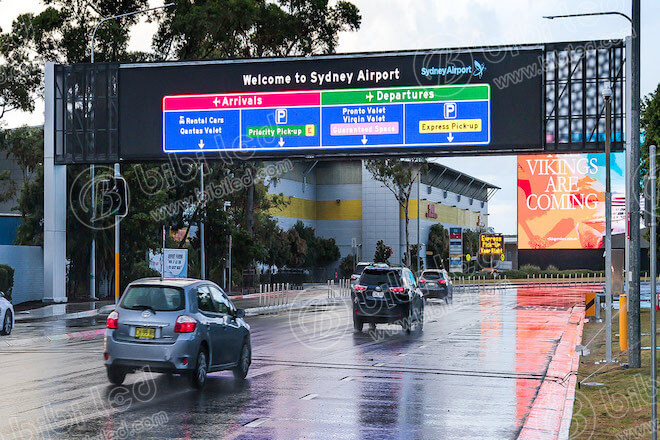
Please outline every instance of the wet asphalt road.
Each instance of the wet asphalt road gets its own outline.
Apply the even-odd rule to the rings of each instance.
[[[515,291],[517,289],[456,293],[453,305],[436,302],[427,303],[424,328],[407,335],[395,326],[379,326],[375,332],[353,333],[349,301],[339,299],[334,305],[311,303],[308,307],[277,314],[247,318],[252,328],[253,363],[246,382],[235,382],[230,373],[214,373],[202,392],[191,390],[185,378],[143,373],[128,376],[124,387],[109,386],[102,363],[103,343],[102,339],[35,344],[27,347],[0,347],[0,439],[119,439],[124,438],[157,439],[503,439],[516,438],[537,392],[561,332],[562,320],[585,294],[567,289]],[[31,323],[17,326],[13,335],[42,333],[58,323]],[[71,324],[81,328],[98,328],[98,321],[87,319]]]

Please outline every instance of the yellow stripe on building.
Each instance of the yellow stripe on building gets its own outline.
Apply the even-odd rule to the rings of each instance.
[[[338,203],[336,200],[326,201],[317,201],[287,196],[284,196],[285,206],[272,208],[268,213],[274,216],[312,220],[362,220],[362,200],[342,200]]]
[[[362,220],[362,200],[341,200],[340,202],[334,201],[317,201],[317,220]]]
[[[423,220],[447,223],[471,227],[476,227],[479,219],[480,214],[478,213],[459,208],[423,200],[409,199],[409,217],[411,220],[419,218]],[[400,219],[405,219],[404,209],[400,207]],[[436,217],[426,215],[431,211]],[[429,205],[433,205],[432,211],[429,210]]]

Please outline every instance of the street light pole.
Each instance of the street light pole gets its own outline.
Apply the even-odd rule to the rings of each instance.
[[[605,103],[605,125],[606,137],[605,141],[606,173],[605,206],[605,231],[606,235],[605,244],[605,272],[606,282],[605,286],[606,300],[606,362],[611,363],[612,361],[612,285],[611,262],[611,212],[612,208],[611,193],[611,179],[610,175],[611,165],[610,161],[611,141],[612,134],[611,131],[611,106],[612,90],[608,84],[602,92]]]
[[[630,64],[631,68],[630,82],[631,108],[630,115],[626,115],[630,122],[630,133],[625,134],[628,141],[627,184],[629,191],[627,195],[629,240],[627,241],[628,269],[627,275],[628,297],[628,364],[630,368],[641,368],[640,288],[640,193],[639,183],[640,177],[640,15],[641,11],[640,0],[632,0],[632,18],[621,12],[613,11],[550,16],[543,16],[548,19],[608,15],[617,15],[626,18],[630,23],[632,28]]]
[[[200,177],[200,191],[201,203],[202,211],[204,214],[200,222],[200,241],[201,279],[204,280],[206,279],[206,270],[205,247],[205,206],[204,207],[205,199],[204,177],[203,162],[204,161],[200,161],[199,167]]]
[[[629,213],[630,231],[630,261],[628,307],[628,335],[629,345],[628,358],[629,368],[641,368],[641,334],[640,311],[640,265],[641,261],[640,254],[640,157],[640,0],[632,0],[632,17],[633,21],[631,68],[632,77],[631,82],[631,95],[632,102],[630,119],[631,123],[630,144],[630,165],[628,169],[630,173],[630,205],[631,209]]]
[[[108,21],[138,14],[149,12],[154,10],[163,9],[174,5],[174,3],[169,3],[162,6],[154,7],[103,18],[95,27],[92,33],[91,42],[91,52],[90,61],[93,65],[95,61],[95,40],[96,34],[101,25]],[[115,302],[118,302],[119,292],[119,217],[115,215]],[[95,236],[93,236],[91,245],[90,256],[90,299],[96,300],[95,287],[95,271],[96,273],[95,259],[96,247]],[[90,167],[91,190],[92,216],[96,215],[95,206],[95,168],[93,164]],[[120,174],[119,169],[119,163],[114,163],[114,173],[116,178]]]
[[[652,144],[649,148],[649,171],[650,189],[650,228],[651,230],[649,239],[650,243],[651,307],[650,313],[651,317],[651,388],[652,404],[651,408],[652,414],[652,440],[657,440],[657,364],[656,319],[657,296],[656,289],[656,243],[657,227],[656,204],[657,193],[656,182],[656,146]]]
[[[226,291],[228,295],[231,290],[231,282],[232,274],[231,276],[232,265],[231,261],[232,253],[232,236],[230,232],[228,239],[228,271],[226,281],[227,279],[226,286]],[[227,208],[231,207],[231,201],[225,201],[223,205],[223,211],[227,212]]]

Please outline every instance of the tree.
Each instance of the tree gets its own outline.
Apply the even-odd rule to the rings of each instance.
[[[325,239],[319,237],[317,240],[318,249],[316,258],[315,267],[323,267],[335,262],[339,259],[341,255],[338,247],[334,238]]]
[[[7,159],[11,160],[20,168],[22,175],[22,181],[20,187],[24,187],[32,181],[43,161],[43,127],[25,127],[0,131],[0,152],[4,153]],[[0,195],[0,202],[5,202],[14,198],[18,191],[19,187],[14,179],[12,179],[8,170],[3,171],[5,172],[0,172],[0,187],[4,189]]]
[[[43,227],[44,209],[44,182],[43,167],[39,167],[33,179],[22,188],[17,201],[16,210],[21,214],[21,223],[18,225],[14,244],[21,245],[42,246],[44,235]]]
[[[154,50],[161,59],[216,59],[325,54],[335,52],[339,32],[356,30],[360,27],[361,18],[356,6],[350,2],[341,0],[330,6],[328,0],[207,0],[200,2],[176,2],[175,6],[158,13],[158,30],[154,38]]]
[[[148,0],[124,0],[120,1],[98,0],[44,0],[48,7],[38,15],[26,14],[22,17],[29,22],[33,33],[23,42],[27,47],[38,54],[44,60],[72,63],[89,61],[91,54],[90,39],[94,28],[103,18],[148,8]],[[131,28],[140,18],[134,15],[105,22],[97,31],[95,42],[95,61],[137,60],[147,58],[138,54],[128,54],[127,49]]]
[[[441,223],[437,223],[432,225],[429,231],[427,249],[428,251],[432,252],[432,258],[429,264],[430,267],[439,268],[445,268],[445,262],[448,261],[449,255],[449,232]]]
[[[384,244],[383,240],[379,240],[376,245],[376,250],[374,256],[374,263],[384,263],[389,264],[389,259],[393,253],[392,248]]]
[[[365,165],[367,170],[371,173],[375,180],[379,181],[392,192],[404,213],[405,223],[405,246],[406,252],[405,261],[410,262],[410,251],[409,228],[410,219],[409,214],[409,204],[412,191],[415,183],[422,173],[426,171],[427,167],[425,159],[411,159],[403,161],[399,159],[381,159],[377,160],[367,160]]]
[[[291,229],[296,231],[300,237],[306,244],[307,253],[305,258],[304,267],[309,268],[314,268],[323,267],[340,259],[340,252],[338,247],[334,238],[326,239],[316,236],[315,231],[312,227],[306,226],[302,221],[298,221]]]
[[[289,255],[290,259],[287,263],[288,266],[295,268],[299,267],[304,266],[306,259],[308,251],[307,244],[304,239],[301,238],[299,234],[295,229],[290,229],[287,234],[287,241],[289,248]]]
[[[29,15],[21,15],[13,22],[11,33],[0,33],[0,128],[3,119],[8,112],[19,110],[30,112],[35,110],[34,102],[38,91],[41,85],[41,70],[40,65],[32,56],[25,43],[33,34]]]
[[[349,254],[340,260],[339,267],[339,271],[342,277],[343,278],[347,278],[351,276],[354,272],[356,263],[355,256],[354,254]]]

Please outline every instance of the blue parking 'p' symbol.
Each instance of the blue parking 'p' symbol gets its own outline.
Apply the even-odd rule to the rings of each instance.
[[[449,102],[444,104],[444,118],[447,119],[455,119],[457,116],[457,104],[454,102]]]
[[[282,125],[287,123],[287,109],[285,108],[279,108],[275,110],[275,116],[276,124],[278,125]]]

